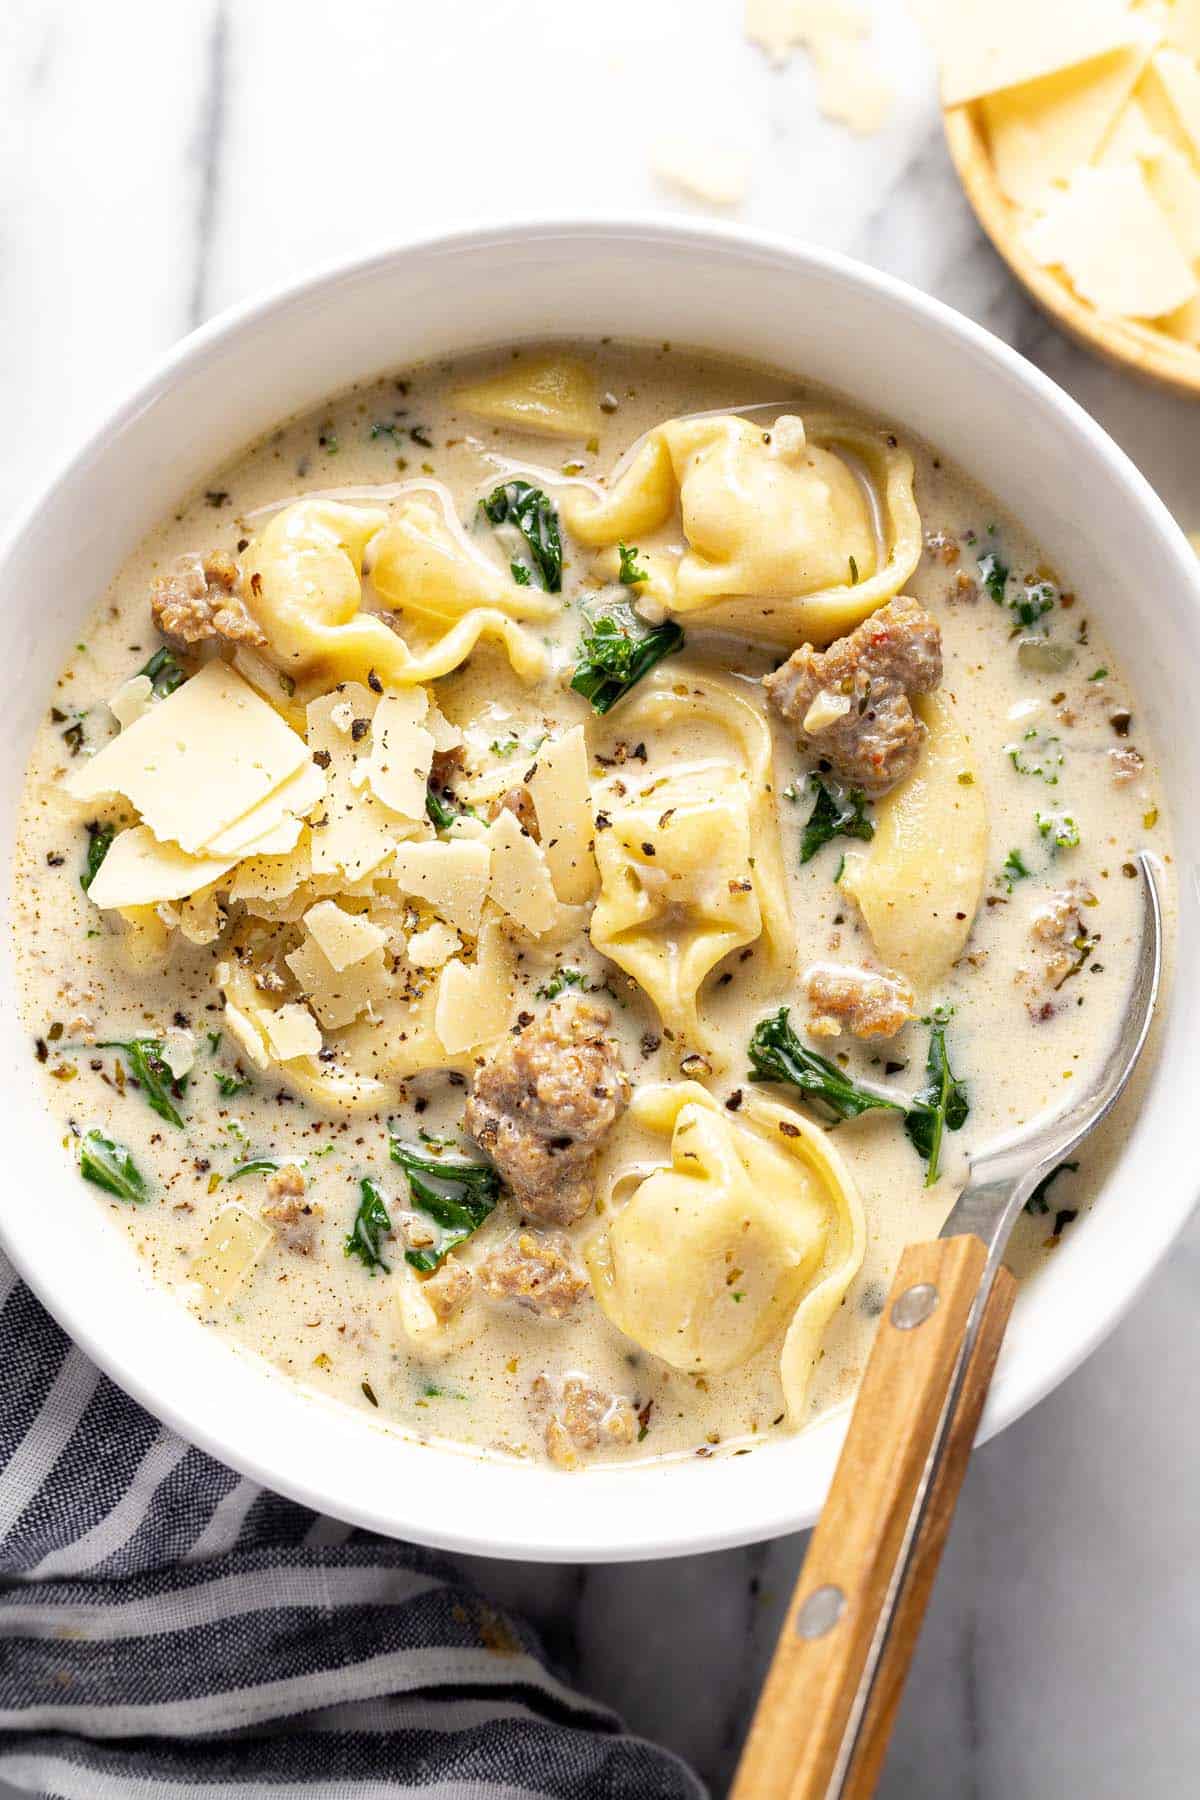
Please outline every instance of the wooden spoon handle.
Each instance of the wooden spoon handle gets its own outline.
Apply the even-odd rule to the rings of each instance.
[[[814,1533],[749,1734],[731,1800],[826,1800],[869,1653],[881,1621],[891,1612],[890,1632],[853,1764],[834,1792],[864,1800],[873,1791],[1014,1295],[1016,1284],[1004,1268],[996,1276],[950,1423],[920,1532],[909,1553],[908,1577],[893,1602],[892,1587],[931,1447],[952,1391],[969,1318],[984,1272],[987,1253],[980,1239],[966,1236],[911,1246],[904,1253],[886,1305],[828,1498]]]

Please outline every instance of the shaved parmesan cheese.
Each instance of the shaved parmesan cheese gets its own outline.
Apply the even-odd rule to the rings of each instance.
[[[195,1061],[195,1036],[189,1029],[170,1025],[162,1035],[162,1059],[176,1080],[182,1079],[191,1072]]]
[[[394,984],[383,965],[383,952],[378,950],[339,973],[310,935],[298,948],[284,958],[324,1028],[335,1029],[349,1024],[362,1013],[384,1004]]]
[[[595,374],[585,364],[561,354],[519,361],[498,376],[457,390],[453,397],[457,405],[496,424],[507,425],[539,434],[569,437],[591,437],[600,427]]]
[[[220,935],[225,919],[218,902],[215,888],[210,888],[183,900],[179,908],[179,929],[183,937],[190,943],[201,946],[213,943]]]
[[[1138,43],[1079,66],[988,97],[981,106],[994,166],[1003,190],[1017,205],[1032,206],[1039,202],[1048,186],[1065,182],[1080,165],[1090,162],[1117,119],[1149,60],[1154,38],[1147,32]]]
[[[308,761],[259,806],[210,841],[205,849],[211,854],[240,856],[282,854],[294,847],[300,833],[302,817],[319,805],[325,795],[326,785],[324,774],[318,766]]]
[[[304,822],[295,815],[286,814],[278,823],[239,847],[238,857],[273,857],[282,856],[294,849],[300,838]],[[226,843],[227,839],[223,836],[221,842]]]
[[[472,966],[455,959],[445,965],[440,976],[434,1015],[435,1033],[446,1052],[452,1056],[490,1042],[507,1028],[515,1002],[512,964],[508,945],[499,922],[493,918],[481,929],[476,961]]]
[[[920,10],[940,63],[943,106],[951,107],[1067,69],[1130,43],[1135,35],[1126,0],[1089,0],[1082,5],[1042,0],[1008,0],[1000,7],[991,0],[923,0]]]
[[[247,1278],[275,1235],[269,1226],[239,1205],[231,1205],[221,1211],[207,1233],[200,1252],[189,1265],[188,1280],[199,1285],[205,1300],[210,1303],[228,1302]]]
[[[331,899],[319,903],[304,915],[305,927],[334,970],[339,973],[381,949],[386,941],[386,933],[363,915],[347,912]]]
[[[1148,84],[1149,93],[1154,93],[1156,81],[1193,156],[1200,156],[1200,71],[1190,58],[1173,49],[1163,49],[1154,56],[1151,63],[1151,80]],[[1161,128],[1162,114],[1160,109],[1154,122]]]
[[[401,1260],[397,1265],[390,1284],[397,1322],[404,1337],[417,1347],[423,1360],[445,1356],[461,1342],[461,1315],[447,1320],[440,1319],[423,1291],[424,1284],[412,1268]]]
[[[159,916],[154,906],[134,906],[119,909],[120,915],[127,927],[122,943],[122,949],[129,964],[139,970],[159,967],[165,962],[169,946],[169,928]]]
[[[1162,330],[1180,341],[1200,347],[1200,295],[1187,302],[1180,308],[1156,322]]]
[[[428,698],[425,689],[415,686],[396,694],[387,694],[379,701],[372,723],[370,760],[359,764],[357,775],[368,782],[375,797],[391,810],[413,821],[425,821],[427,788],[435,745],[434,736],[422,723],[428,713]]]
[[[312,821],[311,862],[314,875],[342,875],[352,883],[374,872],[411,828],[384,807],[359,780],[360,760],[364,770],[371,751],[367,736],[378,698],[361,684],[352,683],[309,704],[307,709],[309,750],[323,762],[327,787],[322,818]],[[340,729],[334,715],[348,706],[347,729]],[[355,735],[357,721],[363,726]]]
[[[557,923],[561,909],[555,894],[545,856],[533,838],[525,832],[510,811],[502,809],[490,828],[491,862],[490,898],[531,935],[540,936]]]
[[[575,726],[561,737],[546,741],[539,750],[535,768],[528,783],[536,811],[543,850],[558,898],[567,904],[579,904],[591,898],[598,888],[598,873],[592,843],[594,833],[586,740],[582,726]]]
[[[1192,297],[1200,286],[1138,166],[1078,169],[1066,189],[1053,195],[1045,213],[1026,230],[1026,245],[1038,263],[1062,268],[1081,297],[1106,313],[1149,319],[1173,310]]]
[[[745,151],[728,144],[679,132],[658,139],[652,150],[651,165],[655,176],[693,197],[714,206],[735,206],[745,198],[749,177],[749,159]]]
[[[309,760],[305,743],[254,690],[224,663],[216,659],[158,703],[86,763],[73,770],[63,785],[76,800],[88,800],[115,793],[127,798],[160,841],[177,843],[192,855],[204,852],[211,841],[259,805]]]
[[[401,845],[385,873],[405,893],[426,902],[440,916],[471,937],[478,935],[489,876],[491,853],[488,841],[447,840]]]
[[[260,900],[274,902],[288,898],[300,886],[309,880],[311,869],[308,841],[304,838],[288,855],[256,855],[238,864],[229,889],[230,900],[244,902]]]
[[[828,728],[846,716],[853,703],[850,695],[821,690],[814,698],[803,720],[802,728],[806,735],[815,735]]]
[[[1169,45],[1183,52],[1195,61],[1200,62],[1200,0],[1171,0],[1165,23],[1165,36]]]
[[[150,678],[142,673],[130,678],[117,689],[108,702],[109,709],[121,728],[125,729],[149,710],[153,703],[153,684]]]
[[[461,942],[458,932],[452,927],[441,921],[434,921],[431,925],[413,934],[408,941],[407,949],[408,959],[416,968],[439,968],[461,950]]]
[[[1103,144],[1097,160],[1101,165],[1125,163],[1154,156],[1166,146],[1165,141],[1154,129],[1144,107],[1135,95],[1123,107]]]
[[[208,887],[232,867],[232,859],[189,856],[173,844],[159,842],[144,825],[127,829],[116,836],[89,888],[89,897],[99,908],[120,908],[151,905],[184,898]]]
[[[287,1003],[276,1011],[265,1013],[263,1019],[267,1041],[272,1055],[276,1061],[285,1062],[301,1057],[317,1055],[322,1047],[322,1035],[308,1008],[298,1003]]]
[[[461,729],[445,718],[436,705],[431,703],[425,721],[426,727],[433,736],[435,751],[445,753],[462,746],[465,742],[465,736]]]
[[[1145,174],[1151,192],[1164,214],[1184,257],[1193,264],[1200,256],[1200,179],[1191,160],[1170,147],[1164,146],[1160,154],[1146,163]]]
[[[292,699],[295,683],[290,676],[283,674],[259,653],[240,643],[233,654],[233,666],[295,729],[304,730],[304,710]]]
[[[265,1035],[254,1018],[228,1000],[224,1008],[223,1023],[251,1063],[261,1071],[269,1067],[270,1053]]]

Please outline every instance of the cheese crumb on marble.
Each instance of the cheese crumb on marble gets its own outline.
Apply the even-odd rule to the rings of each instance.
[[[683,132],[659,136],[652,149],[651,164],[654,173],[660,180],[707,204],[718,207],[735,207],[745,198],[749,182],[749,157],[745,151],[731,144]]]

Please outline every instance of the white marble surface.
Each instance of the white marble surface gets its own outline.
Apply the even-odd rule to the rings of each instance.
[[[739,217],[840,247],[933,291],[998,331],[1071,389],[1131,452],[1190,529],[1200,526],[1200,410],[1132,385],[1067,345],[1031,311],[976,231],[943,152],[930,67],[899,0],[875,0],[881,51],[899,89],[893,122],[875,138],[856,139],[817,116],[804,59],[776,73],[740,37],[740,0],[435,0],[105,0],[2,0],[0,29],[0,514],[9,514],[158,351],[220,308],[320,262],[414,232],[527,210],[608,212],[676,204],[649,175],[647,145],[663,122],[708,119],[752,154],[752,188]],[[1193,1687],[1200,1656],[1200,1565],[1195,1554],[1200,1434],[1200,1229],[1194,1226],[1129,1318],[1074,1379],[975,1459],[882,1786],[888,1800],[1123,1800],[1200,1792],[1200,1718]],[[583,1685],[691,1757],[721,1794],[804,1544],[796,1537],[750,1550],[652,1566],[557,1570],[478,1562],[473,1571],[493,1594],[532,1613]]]

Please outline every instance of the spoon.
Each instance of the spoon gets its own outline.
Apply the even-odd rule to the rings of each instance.
[[[891,1288],[827,1500],[814,1532],[741,1759],[730,1800],[867,1800],[876,1784],[1016,1290],[1015,1279],[1001,1263],[1014,1223],[1034,1190],[1106,1116],[1126,1086],[1147,1039],[1161,978],[1162,914],[1150,857],[1138,854],[1144,912],[1136,969],[1120,1032],[1086,1093],[1065,1111],[997,1141],[970,1158],[968,1179],[937,1240],[907,1247]]]

